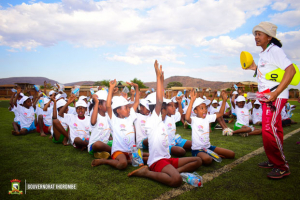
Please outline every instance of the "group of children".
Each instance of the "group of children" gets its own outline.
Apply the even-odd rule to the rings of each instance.
[[[250,126],[250,112],[252,112],[252,124],[261,125],[261,110],[259,101],[255,101],[253,110],[251,102],[246,103],[245,96],[233,94],[231,100],[232,108],[231,113],[225,111],[229,108],[226,91],[221,93],[222,101],[213,100],[215,96],[210,100],[202,96],[198,97],[194,90],[190,91],[190,99],[179,94],[170,99],[165,99],[164,86],[164,73],[156,60],[154,64],[157,81],[156,91],[147,95],[144,99],[140,99],[140,95],[138,85],[134,83],[126,83],[132,86],[131,97],[129,101],[126,94],[118,95],[117,80],[110,81],[109,91],[99,89],[93,96],[89,102],[87,96],[80,96],[77,102],[73,92],[68,99],[66,94],[62,92],[58,93],[54,91],[49,92],[49,97],[44,99],[43,109],[37,106],[37,102],[43,95],[36,92],[34,98],[27,97],[18,88],[17,93],[12,95],[9,108],[15,115],[12,134],[18,136],[27,134],[35,130],[42,136],[50,134],[53,142],[65,145],[72,145],[76,148],[87,151],[96,158],[90,163],[93,167],[106,164],[118,169],[125,169],[131,161],[131,149],[135,144],[138,148],[147,149],[149,153],[143,152],[143,161],[148,164],[128,174],[128,176],[137,176],[149,178],[173,187],[177,187],[182,184],[181,172],[193,172],[202,165],[209,165],[214,160],[204,149],[208,149],[216,153],[223,158],[233,159],[236,155],[233,151],[211,145],[209,136],[214,125],[218,122],[223,129],[223,135],[241,134],[243,136],[261,134],[261,130]],[[181,139],[177,141],[176,123],[181,121],[189,124],[191,128],[192,140]],[[222,116],[234,114],[237,118],[233,131],[227,126]],[[192,157],[184,157],[187,151],[192,151]],[[171,158],[172,155],[180,158]]]

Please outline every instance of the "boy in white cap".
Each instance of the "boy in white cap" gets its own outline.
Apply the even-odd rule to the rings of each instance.
[[[67,104],[62,107],[59,112],[59,116],[63,117],[65,122],[68,126],[70,130],[70,136],[71,144],[76,148],[81,148],[79,149],[84,150],[86,149],[89,142],[90,133],[91,129],[90,121],[90,117],[85,115],[85,113],[87,109],[87,105],[85,101],[81,100],[77,102],[76,103],[76,111],[77,115],[71,114],[65,114],[65,111],[68,107],[75,99],[76,98],[74,94],[72,94],[68,100]]]
[[[234,131],[231,133],[235,134],[239,134],[243,137],[247,137],[249,135],[258,135],[262,133],[261,129],[258,129],[254,127],[250,127],[249,124],[249,118],[250,112],[248,111],[252,108],[252,104],[245,104],[246,101],[244,96],[238,96],[235,100],[235,94],[232,98],[232,105],[234,108],[237,116],[237,120],[234,126]],[[234,101],[234,100],[236,101],[236,106]]]
[[[92,95],[93,103],[90,105],[92,105],[94,109],[91,113],[91,124],[92,128],[91,137],[89,142],[88,149],[89,154],[94,155],[95,158],[102,158],[107,159],[110,155],[111,151],[111,147],[110,143],[113,142],[109,140],[110,138],[111,131],[109,121],[109,117],[107,113],[106,105],[107,95],[108,95],[106,90],[101,90]]]
[[[39,113],[38,118],[38,124],[36,128],[36,131],[42,135],[40,136],[47,136],[44,134],[50,134],[52,122],[52,117],[53,107],[51,106],[50,105],[52,101],[50,99],[46,98],[44,98],[44,107],[42,111],[42,112]]]
[[[131,152],[131,148],[135,145],[135,138],[133,122],[136,120],[136,111],[139,104],[139,92],[138,85],[134,83],[126,83],[135,87],[136,93],[135,102],[130,109],[129,103],[123,96],[115,96],[112,100],[113,91],[117,84],[116,80],[112,80],[114,81],[110,81],[109,93],[108,94],[106,107],[108,115],[110,119],[110,122],[112,126],[113,141],[111,153],[112,154],[111,159],[107,160],[103,159],[97,159],[93,160],[91,165],[94,167],[95,166],[106,164],[114,167],[118,169],[125,169],[130,161],[129,153]]]
[[[190,172],[194,171],[201,166],[202,163],[200,158],[194,157],[175,158],[171,158],[169,150],[168,137],[168,133],[166,130],[166,126],[163,121],[167,114],[166,107],[166,102],[163,102],[163,85],[164,77],[161,65],[159,70],[157,60],[154,65],[157,77],[157,92],[151,94],[155,94],[156,98],[151,102],[155,101],[155,108],[152,113],[151,117],[147,120],[145,129],[147,133],[149,142],[149,158],[147,162],[148,166],[144,166],[128,174],[128,176],[136,176],[148,178],[159,182],[172,187],[178,187],[182,184],[182,179],[180,175],[181,172]]]
[[[13,93],[10,100],[10,104],[9,111],[13,112],[15,116],[14,121],[12,124],[15,132],[19,132],[20,128],[20,121],[19,116],[20,114],[17,109],[17,106],[16,107],[13,102],[14,102],[14,97],[16,97],[17,93],[14,93],[13,91]],[[19,100],[17,100],[17,105],[20,104],[18,103],[19,101],[23,96],[22,97],[20,92]]]
[[[205,100],[201,98],[196,98],[195,90],[191,90],[191,101],[188,109],[186,115],[186,121],[191,124],[192,128],[192,155],[201,158],[203,163],[207,165],[212,163],[212,158],[207,153],[202,150],[205,148],[215,152],[224,158],[228,158],[232,159],[235,157],[235,153],[233,151],[225,149],[211,145],[209,136],[210,132],[209,123],[214,122],[219,118],[223,116],[225,108],[225,104],[222,104],[219,112],[214,114],[208,114],[206,106],[210,104],[210,100]],[[223,90],[222,96],[224,103],[227,99],[227,95]],[[193,109],[197,117],[190,117]]]
[[[85,114],[86,115],[88,115],[89,117],[90,113],[89,108],[89,103],[91,102],[88,102],[87,97],[88,96],[80,96],[78,100],[79,101],[85,101],[87,104],[87,110]]]
[[[254,103],[254,108],[252,110],[252,123],[256,125],[262,125],[262,111],[261,104],[257,99]]]

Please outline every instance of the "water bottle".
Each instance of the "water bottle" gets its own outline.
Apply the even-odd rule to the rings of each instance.
[[[36,91],[39,92],[40,86],[39,85],[35,85],[33,86]]]
[[[132,159],[132,166],[134,167],[138,167],[139,165],[139,157],[136,145],[133,145],[132,149],[131,147]]]
[[[183,95],[181,91],[178,91],[177,96],[178,97],[182,96]]]
[[[155,92],[155,90],[156,89],[152,88],[152,92]]]
[[[143,166],[144,165],[143,156],[143,152],[142,148],[138,148],[139,164],[139,166]]]
[[[203,151],[213,158],[216,162],[221,162],[222,160],[222,158],[216,153],[215,152],[205,148],[203,148]]]
[[[78,92],[79,92],[79,90],[81,89],[77,88],[73,90],[72,93],[75,94]]]
[[[95,93],[93,89],[94,88],[90,88],[90,92],[92,96],[94,93]]]
[[[220,97],[221,92],[219,91],[217,91],[217,96]]]
[[[184,89],[184,94],[186,94],[186,89]]]
[[[17,90],[13,88],[13,89],[10,90],[14,93],[17,93]]]
[[[234,87],[236,91],[238,90],[238,86],[235,84],[234,83]]]
[[[202,177],[195,172],[193,173],[188,173],[182,172],[184,173],[180,173],[181,177],[182,177],[183,181],[195,187],[203,187],[202,184]]]
[[[178,134],[176,134],[175,137],[175,143],[177,144],[181,142],[182,141],[182,137]]]
[[[265,93],[259,92],[254,93],[250,92],[247,93],[247,98],[253,100],[265,101],[269,99],[270,97],[270,95],[266,95]]]

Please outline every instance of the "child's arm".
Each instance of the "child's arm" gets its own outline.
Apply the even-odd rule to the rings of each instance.
[[[108,115],[109,115],[110,119],[112,118],[112,114],[111,101],[114,89],[116,85],[116,79],[115,79],[111,81],[110,82],[109,92],[107,98],[107,102],[106,106]]]
[[[14,96],[16,93],[13,92],[13,93],[10,100],[10,105],[12,109],[14,106]],[[16,96],[17,96],[18,95],[16,95]]]
[[[133,106],[133,109],[136,111],[139,104],[139,89],[138,84],[134,83],[130,83],[128,82],[126,83],[134,87],[135,89],[136,96],[135,99]],[[133,94],[132,96],[134,96]]]
[[[44,105],[43,111],[47,111],[49,106],[50,106],[50,105],[52,98],[51,99],[46,105]]]
[[[154,64],[154,66],[157,78],[157,82],[156,97],[156,102],[155,111],[158,116],[161,112],[161,109],[163,101],[163,92],[164,72],[162,70],[162,65],[160,65],[160,68],[158,67],[159,65],[157,61],[157,59]]]
[[[179,97],[176,97],[176,100],[178,104],[178,110],[181,115],[183,114],[183,111],[181,103],[182,101],[183,96]]]
[[[44,81],[44,94],[47,95],[46,91],[47,83],[48,82]]]
[[[95,94],[93,94],[92,97],[95,104],[94,103],[93,112],[91,118],[91,125],[93,126],[97,123],[98,109],[99,103],[98,96]]]
[[[17,106],[17,99],[20,97],[21,89],[22,88],[18,88],[17,90],[17,94],[13,102],[13,105],[16,106]]]
[[[185,115],[185,119],[190,125],[191,121],[191,115],[193,104],[196,99],[196,94],[193,88],[192,91],[191,90],[190,95],[191,99],[187,110]]]
[[[233,108],[235,109],[235,103],[234,103],[236,95],[232,95],[231,103]]]
[[[53,107],[53,112],[52,119],[57,119],[57,111],[56,104],[56,100],[54,96],[52,96],[51,100],[54,102]]]
[[[212,99],[208,99],[210,100],[210,104],[207,106],[210,106],[211,105],[213,100],[214,100],[217,93],[217,90],[215,90],[211,98]]]
[[[216,118],[222,117],[224,114],[225,107],[227,99],[227,95],[225,91],[222,91],[222,98],[223,102],[221,107],[219,113],[216,113]]]
[[[35,91],[35,95],[36,93],[35,98],[33,104],[33,108],[36,109],[36,105],[39,98],[43,96],[43,94],[38,95],[38,93],[39,92]]]
[[[67,104],[64,105],[60,110],[58,114],[60,117],[64,117],[64,113],[67,107],[74,101],[76,97],[75,94],[72,93],[69,99],[68,100]]]
[[[229,96],[231,96],[234,90],[234,86],[232,84],[231,90]]]
[[[131,95],[130,99],[132,103],[134,100],[135,90],[133,89],[130,90]]]

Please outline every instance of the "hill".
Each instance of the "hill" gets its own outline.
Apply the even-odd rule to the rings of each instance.
[[[0,85],[10,84],[21,83],[29,83],[39,85],[44,85],[44,81],[48,82],[46,83],[51,83],[51,85],[53,85],[58,82],[57,81],[43,77],[12,77],[8,78],[4,78],[0,79]]]
[[[206,88],[210,87],[213,90],[228,88],[229,88],[234,84],[238,82],[230,82],[212,81],[208,81],[198,78],[194,78],[187,76],[173,76],[166,79],[165,79],[164,83],[164,87],[167,87],[168,83],[171,82],[180,82],[182,83],[184,87],[195,87]],[[152,88],[156,88],[156,82],[146,82],[144,83],[147,87]]]

